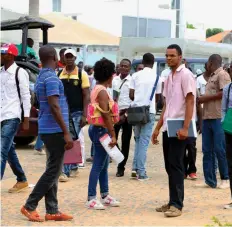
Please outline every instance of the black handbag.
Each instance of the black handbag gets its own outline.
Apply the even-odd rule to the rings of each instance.
[[[128,123],[134,126],[137,125],[143,125],[148,123],[149,121],[150,123],[150,105],[146,106],[136,107],[129,107],[127,113],[128,116],[127,117]],[[157,76],[150,98],[150,102],[151,102],[154,96],[157,85],[159,80],[159,76]]]

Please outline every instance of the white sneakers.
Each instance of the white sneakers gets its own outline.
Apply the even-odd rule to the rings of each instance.
[[[62,173],[59,178],[59,182],[68,182],[69,180],[68,176],[66,174]]]
[[[231,203],[224,206],[224,209],[232,209],[232,201]]]
[[[221,180],[221,183],[218,188],[222,189],[226,189],[230,188],[230,185],[229,180]]]
[[[230,185],[229,180],[221,180],[221,184],[217,187],[220,189],[226,189],[230,188]],[[210,186],[205,183],[199,183],[201,184],[196,184],[196,187],[207,188],[212,188]]]
[[[92,200],[86,202],[86,207],[89,209],[101,210],[105,210],[105,206],[118,207],[120,206],[120,202],[118,201],[114,198],[109,195],[107,196],[103,199],[102,198],[100,203],[100,201],[96,199],[92,199]]]
[[[46,155],[46,153],[43,148],[41,151],[35,149],[34,151],[36,152],[33,154],[38,155]]]

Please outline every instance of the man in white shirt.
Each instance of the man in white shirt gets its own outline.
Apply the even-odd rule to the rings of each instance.
[[[134,157],[133,164],[132,173],[131,177],[136,177],[137,174],[137,179],[141,181],[148,179],[145,168],[146,162],[146,155],[151,136],[153,127],[155,122],[156,106],[156,95],[154,95],[152,101],[150,101],[150,97],[157,77],[156,72],[152,69],[155,61],[154,55],[148,53],[143,56],[143,60],[144,68],[142,71],[137,72],[133,74],[130,85],[130,97],[132,101],[131,107],[150,106],[150,120],[147,124],[141,125],[136,125],[134,128],[134,132],[136,141]],[[155,94],[161,94],[161,81],[158,82]]]
[[[205,71],[206,69],[205,73],[204,73],[201,75],[197,77],[197,87],[198,91],[201,96],[205,94],[205,88],[208,80],[210,76],[210,74],[207,70],[206,65],[205,67]]]
[[[18,55],[18,51],[15,45],[11,44],[4,44],[1,48],[1,62],[4,66],[2,68],[0,72],[1,84],[1,179],[3,178],[6,165],[7,160],[13,172],[17,177],[17,183],[8,191],[11,193],[18,192],[28,187],[27,179],[18,159],[13,141],[19,127],[20,121],[21,120],[23,121],[22,126],[23,130],[29,130],[29,117],[31,106],[30,100],[29,81],[29,76],[25,70],[21,68],[17,69],[18,67],[14,61],[14,57]],[[16,71],[18,71],[19,90],[21,97],[21,103],[17,89],[16,80]],[[22,111],[23,113],[24,119],[21,118]]]
[[[122,141],[121,147],[121,151],[124,156],[124,160],[118,165],[116,176],[120,177],[124,176],[125,167],[129,154],[131,135],[132,137],[132,125],[128,124],[126,113],[131,103],[131,101],[129,97],[129,87],[131,79],[131,75],[129,74],[131,69],[131,63],[129,59],[123,59],[120,63],[120,75],[115,77],[114,78],[112,84],[112,85],[114,100],[118,102],[119,109],[120,113],[120,122],[114,126],[116,135],[116,138],[118,138],[119,132],[122,128],[121,143]]]

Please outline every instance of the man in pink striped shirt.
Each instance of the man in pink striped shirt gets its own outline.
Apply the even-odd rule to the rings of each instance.
[[[159,121],[153,133],[152,138],[153,144],[158,144],[158,136],[161,128],[163,125],[163,149],[166,172],[167,172],[169,180],[169,195],[170,193],[169,203],[162,206],[156,209],[157,212],[164,212],[165,217],[176,217],[182,214],[184,195],[184,177],[185,173],[184,162],[184,156],[187,143],[189,125],[192,119],[195,119],[196,97],[196,83],[192,72],[183,65],[181,65],[182,57],[182,50],[178,45],[174,44],[167,47],[166,56],[167,63],[171,70],[171,72],[164,84],[164,88],[163,95],[165,99],[162,113]],[[184,123],[183,128],[177,131],[177,137],[168,137],[167,128],[167,118],[178,119],[184,119]]]

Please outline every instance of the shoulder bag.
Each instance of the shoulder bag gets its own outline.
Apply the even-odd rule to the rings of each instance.
[[[229,86],[227,100],[227,110],[224,120],[222,124],[222,126],[225,132],[229,134],[232,134],[232,108],[229,108],[229,102],[230,94],[232,83]]]
[[[146,123],[150,122],[150,105],[146,106],[136,107],[129,107],[127,111],[127,120],[129,124],[134,125],[139,125],[148,124]],[[158,74],[154,85],[152,91],[150,98],[150,103],[151,103],[155,93],[159,79],[159,78]]]

